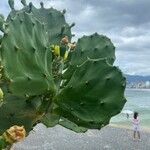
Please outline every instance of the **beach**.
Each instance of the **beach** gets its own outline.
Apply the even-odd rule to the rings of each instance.
[[[85,133],[76,133],[60,126],[58,124],[56,127],[47,129],[44,125],[40,124],[36,126],[29,136],[27,137],[25,141],[15,144],[13,147],[14,150],[149,150],[150,148],[150,132],[142,131],[141,132],[141,141],[134,141],[132,136],[133,132],[132,130],[126,128],[122,128],[115,126],[109,125],[105,127],[100,130],[89,130]]]

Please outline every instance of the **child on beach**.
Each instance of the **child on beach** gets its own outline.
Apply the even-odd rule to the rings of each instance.
[[[140,137],[140,126],[139,128],[140,124],[139,126],[140,122],[140,121],[138,117],[138,112],[134,112],[132,123],[133,123],[133,129],[134,131],[133,136],[135,141],[136,137],[136,132],[138,136],[138,139],[141,140]]]

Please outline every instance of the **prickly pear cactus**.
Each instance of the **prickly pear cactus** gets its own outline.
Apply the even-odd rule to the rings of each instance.
[[[62,13],[52,8],[48,9],[44,8],[44,4],[40,2],[41,8],[37,9],[32,3],[27,4],[25,0],[20,0],[24,6],[22,10],[15,10],[13,0],[9,0],[11,11],[6,20],[1,14],[0,19],[0,29],[3,33],[0,39],[0,72],[1,76],[0,87],[0,136],[0,147],[4,147],[4,146],[18,141],[17,132],[19,132],[23,137],[28,134],[37,123],[42,122],[48,127],[52,127],[59,124],[76,132],[84,132],[88,129],[99,129],[108,124],[112,116],[120,113],[126,101],[124,93],[126,81],[121,72],[117,67],[113,66],[115,59],[115,48],[110,39],[97,33],[87,36],[81,37],[77,42],[71,43],[71,27],[75,25],[73,23],[70,27],[66,22],[64,17],[65,9]],[[13,142],[9,140],[13,136]]]

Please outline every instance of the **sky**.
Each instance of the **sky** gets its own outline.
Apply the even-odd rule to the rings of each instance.
[[[89,35],[97,32],[104,35],[108,36],[111,40],[116,48],[116,58],[115,65],[119,67],[125,74],[138,75],[150,75],[150,16],[150,0],[26,0],[28,4],[31,1],[35,6],[40,7],[40,2],[43,1],[46,8],[53,7],[59,10],[67,9],[66,15],[66,21],[70,24],[75,21],[76,25],[71,32],[76,35],[74,40],[78,39],[84,35]],[[0,0],[0,13],[7,16],[10,10],[7,0]],[[15,8],[18,9],[23,8],[19,0],[15,0]]]

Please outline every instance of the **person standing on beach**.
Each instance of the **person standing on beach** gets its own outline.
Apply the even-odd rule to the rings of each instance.
[[[140,126],[139,128],[140,124],[139,126],[140,122],[138,115],[138,112],[134,112],[132,123],[133,123],[133,129],[134,131],[133,136],[135,141],[136,137],[136,132],[138,136],[138,139],[141,140],[140,133]]]

